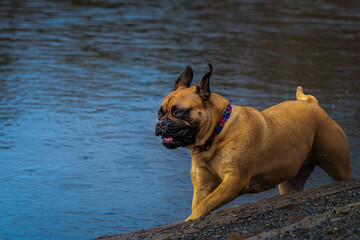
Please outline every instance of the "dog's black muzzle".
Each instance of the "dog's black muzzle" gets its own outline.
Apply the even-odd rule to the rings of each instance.
[[[166,117],[160,119],[155,128],[155,135],[157,136],[161,136],[163,140],[162,143],[164,146],[170,149],[174,149],[178,147],[184,147],[193,143],[194,143],[195,139],[196,132],[197,132],[195,127],[189,126],[188,126],[184,123],[180,121],[179,122],[175,122]]]

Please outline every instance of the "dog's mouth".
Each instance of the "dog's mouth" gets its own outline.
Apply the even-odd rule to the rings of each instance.
[[[173,137],[169,136],[162,135],[161,138],[162,136],[162,143],[165,147],[170,149],[174,149],[182,145],[181,143],[182,142],[178,140]]]
[[[176,130],[178,131],[174,134],[166,132],[164,132],[156,131],[156,135],[158,136],[160,135],[162,139],[162,143],[166,148],[170,149],[174,149],[178,147],[184,147],[193,143],[194,141],[195,136],[195,132],[193,130],[189,129],[183,129],[181,130]]]
[[[164,137],[162,138],[164,142],[173,142],[174,141],[173,137]]]

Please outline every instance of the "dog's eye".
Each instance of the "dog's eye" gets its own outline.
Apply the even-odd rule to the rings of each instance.
[[[173,112],[173,116],[178,117],[182,115],[183,111],[179,110],[174,110]]]

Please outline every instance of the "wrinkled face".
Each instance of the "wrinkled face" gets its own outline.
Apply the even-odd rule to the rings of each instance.
[[[185,147],[194,143],[197,134],[199,130],[200,121],[196,119],[201,116],[201,112],[195,110],[197,109],[193,101],[196,96],[194,93],[192,94],[185,89],[180,89],[175,92],[170,93],[164,100],[161,105],[158,111],[158,122],[155,129],[155,136],[162,136],[162,144],[166,147],[170,149],[174,149],[178,147]],[[201,102],[198,98],[197,100]]]
[[[158,111],[158,118],[159,120],[155,128],[155,136],[161,136],[163,140],[161,144],[170,149],[174,149],[178,147],[185,147],[194,144],[196,141],[196,137],[200,130],[200,126],[203,122],[208,120],[206,116],[206,111],[204,111],[204,103],[209,100],[211,93],[209,87],[209,81],[212,71],[212,67],[209,63],[210,70],[200,81],[197,86],[190,87],[193,75],[192,68],[188,65],[182,74],[178,78],[175,83],[173,90],[163,101]]]

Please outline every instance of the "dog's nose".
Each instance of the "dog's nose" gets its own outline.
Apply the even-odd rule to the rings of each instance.
[[[163,127],[163,120],[162,119],[158,121],[157,126],[158,127]]]
[[[155,130],[155,135],[158,136],[166,131],[165,128],[164,119],[161,119],[157,122]]]
[[[169,124],[169,119],[167,117],[163,117],[165,118],[160,119],[157,124],[158,127],[162,128],[166,128]]]

